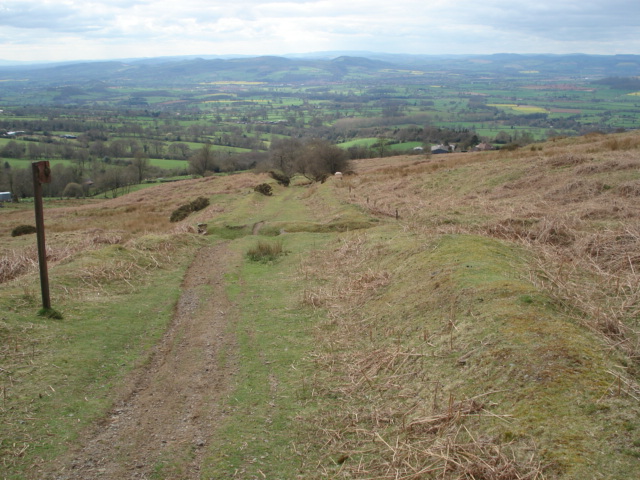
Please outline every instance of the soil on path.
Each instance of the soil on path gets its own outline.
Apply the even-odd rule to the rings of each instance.
[[[71,480],[95,478],[116,479],[149,478],[155,472],[166,478],[198,479],[203,456],[210,439],[224,415],[224,399],[229,392],[237,365],[235,357],[235,342],[230,324],[234,321],[234,307],[226,295],[223,275],[233,260],[233,253],[222,244],[201,249],[186,274],[182,288],[182,292],[172,323],[155,349],[148,364],[134,372],[126,379],[124,393],[106,418],[86,433],[78,448],[56,466],[53,474],[46,478]]]

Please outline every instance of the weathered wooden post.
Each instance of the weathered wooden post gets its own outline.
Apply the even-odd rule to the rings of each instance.
[[[51,170],[48,161],[32,162],[34,191],[34,200],[37,236],[37,241],[42,299],[43,308],[47,310],[51,309],[46,252],[42,192],[42,184],[51,182]]]

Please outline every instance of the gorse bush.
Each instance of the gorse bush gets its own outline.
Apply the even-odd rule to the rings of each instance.
[[[283,173],[278,171],[272,170],[268,172],[270,173],[269,174],[272,178],[278,182],[278,184],[287,187],[290,185],[291,178]]]
[[[208,199],[204,197],[198,197],[197,199],[192,201],[189,205],[192,209],[193,211],[197,211],[202,210],[207,207],[210,203],[209,199]]]
[[[36,227],[31,225],[22,225],[15,227],[12,231],[11,236],[14,237],[30,234],[36,233]]]
[[[286,253],[283,248],[282,241],[268,242],[261,240],[253,247],[248,250],[246,255],[250,260],[260,262],[267,262],[276,260],[280,256]]]
[[[207,207],[210,203],[209,199],[203,197],[199,197],[187,204],[181,206],[172,212],[170,219],[171,222],[177,222],[183,220],[193,212],[197,211],[202,210]]]
[[[173,222],[177,222],[183,220],[193,211],[188,208],[188,205],[184,205],[173,211],[170,217],[170,221]]]
[[[266,183],[262,183],[264,184],[260,184],[255,187],[254,188],[254,192],[255,191],[262,194],[266,196],[272,196],[273,192],[271,185],[270,185]]]

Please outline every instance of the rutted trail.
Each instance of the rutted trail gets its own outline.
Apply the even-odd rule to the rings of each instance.
[[[228,250],[224,243],[200,249],[185,276],[182,293],[172,323],[154,351],[148,364],[135,371],[126,379],[124,393],[108,416],[82,439],[80,448],[69,455],[50,478],[65,479],[107,478],[112,479],[147,478],[155,471],[161,470],[166,478],[198,479],[201,461],[210,439],[225,414],[222,407],[223,401],[230,388],[236,368],[235,341],[229,325],[235,321],[233,306],[225,294],[224,274],[231,264],[234,253]]]

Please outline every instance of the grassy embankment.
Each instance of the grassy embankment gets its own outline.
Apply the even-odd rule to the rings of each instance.
[[[451,156],[416,162],[416,157],[362,161],[358,176],[315,186],[278,187],[273,198],[252,193],[251,186],[266,179],[249,175],[191,182],[190,194],[210,197],[212,206],[175,227],[165,220],[181,200],[177,185],[163,185],[99,204],[48,211],[54,251],[74,239],[79,247],[52,267],[54,306],[65,314],[65,320],[37,319],[36,277],[32,272],[2,284],[3,405],[2,460],[8,478],[21,478],[35,466],[63,453],[83,426],[100,417],[114,398],[113,388],[124,373],[145,361],[145,353],[169,320],[181,275],[194,248],[224,236],[237,251],[245,253],[261,242],[280,244],[286,253],[270,263],[245,259],[230,269],[227,286],[240,314],[236,329],[240,367],[224,418],[205,454],[201,478],[321,478],[517,478],[634,478],[640,449],[638,414],[635,257],[639,213],[633,202],[638,180],[637,136],[596,137],[545,144],[543,150]],[[7,239],[10,224],[25,221],[29,214],[18,211],[2,216],[3,251],[26,249],[26,239]],[[182,233],[196,221],[208,222],[209,237]],[[159,464],[156,478],[169,478],[175,466]],[[149,234],[134,225],[147,219]]]

